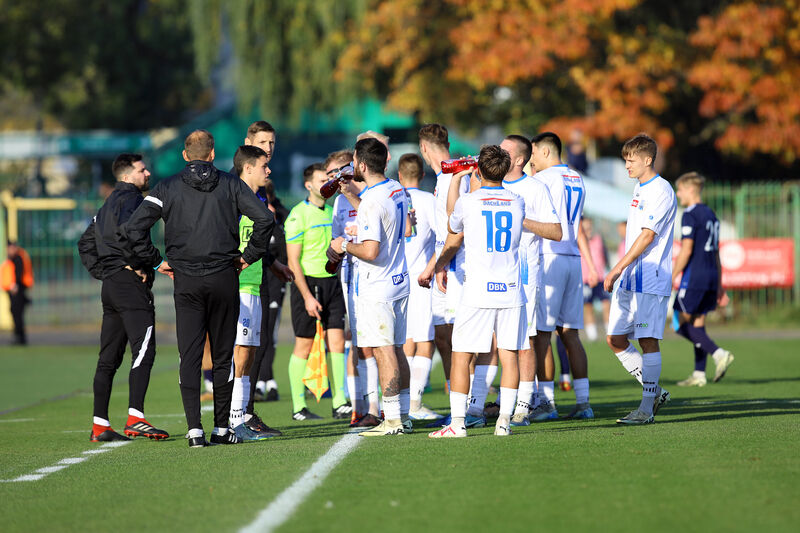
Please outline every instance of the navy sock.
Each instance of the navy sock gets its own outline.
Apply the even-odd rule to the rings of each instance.
[[[696,327],[688,324],[687,329],[689,337],[693,343],[708,354],[712,354],[719,348],[708,336],[704,327]]]
[[[696,346],[694,347],[695,365],[695,371],[705,372],[706,366],[707,355],[705,351],[700,347]]]
[[[209,369],[210,370],[203,370],[203,376],[205,380],[214,382],[213,381],[213,370]]]
[[[558,335],[556,335],[556,345],[560,363],[561,374],[570,374],[570,368],[569,361],[566,350],[565,346]]]
[[[679,335],[685,338],[691,342],[692,340],[689,335],[688,328],[690,323],[686,322],[682,324],[681,324],[677,330],[676,331]]]

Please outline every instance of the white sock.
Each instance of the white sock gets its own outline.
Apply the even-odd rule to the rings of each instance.
[[[561,374],[560,381],[566,383],[570,382],[571,380],[571,378],[569,374]]]
[[[366,359],[366,369],[367,381],[366,394],[369,405],[369,412],[377,417],[380,412],[378,397],[379,381],[377,361],[373,356],[372,358]]]
[[[488,388],[486,382],[486,377],[489,365],[476,365],[472,387],[472,392],[469,401],[469,405],[467,413],[472,416],[483,416],[485,400],[488,393]]]
[[[500,390],[500,405],[499,416],[504,417],[511,417],[515,407],[517,396],[517,389],[502,387],[501,385]]]
[[[258,380],[256,384],[256,390],[264,394],[266,393],[266,381],[262,380]]]
[[[539,385],[540,397],[541,403],[549,403],[550,405],[555,407],[554,396],[554,381],[547,381],[545,382],[540,382]]]
[[[188,438],[195,438],[202,437],[204,434],[203,430],[199,428],[193,428],[188,431]]]
[[[486,381],[487,391],[492,385],[495,379],[498,372],[498,367],[495,363],[495,365],[488,365],[486,377]]]
[[[211,380],[205,380],[204,378],[204,385],[205,391],[209,393],[213,393],[213,381]]]
[[[383,396],[383,407],[384,415],[386,420],[401,420],[401,405],[400,394],[391,396]]]
[[[231,406],[229,418],[229,423],[230,427],[234,428],[243,423],[243,402],[242,398],[243,392],[243,387],[242,378],[234,378],[233,390],[231,398]]]
[[[597,324],[591,323],[593,324],[588,324],[585,326],[585,330],[588,338],[591,342],[597,340],[598,336],[598,331],[596,325]]]
[[[643,365],[642,366],[642,377],[643,387],[642,400],[639,409],[648,414],[653,414],[653,405],[655,398],[662,365],[661,356],[660,352],[644,353],[642,356]]]
[[[615,354],[624,367],[632,377],[633,376],[641,385],[642,381],[642,356],[631,343],[627,348],[623,351]]]
[[[715,365],[718,365],[722,359],[726,354],[725,350],[721,348],[718,348],[712,355],[712,357],[715,363]]]
[[[534,381],[520,381],[518,391],[516,405],[514,414],[523,414],[527,416],[530,410],[534,386]],[[502,386],[501,388],[501,402],[502,400]]]
[[[467,399],[467,394],[450,391],[451,424],[455,427],[464,427],[464,420],[466,415]]]
[[[399,396],[400,400],[400,414],[402,418],[408,415],[410,406],[410,396],[409,389],[407,388],[405,389],[401,389]]]
[[[246,411],[249,402],[251,386],[250,377],[249,375],[244,375],[242,378],[242,383],[243,389],[242,393],[243,403],[243,410]]]
[[[701,371],[695,370],[694,372],[693,370],[692,376],[699,379],[705,379],[706,377],[706,373],[705,371]]]
[[[133,408],[129,408],[128,412],[129,416],[132,416],[144,419],[145,417],[144,413],[140,411]]]
[[[94,424],[102,426],[110,427],[110,423],[108,420],[98,417],[93,417],[93,424]]]
[[[413,356],[406,356],[406,359],[409,367],[410,369],[414,358]]]
[[[537,377],[534,377],[534,384],[532,400],[531,404],[531,408],[534,409],[540,405],[541,401],[539,394],[539,382]]]
[[[367,370],[366,361],[358,358],[357,369],[358,374],[356,384],[356,389],[362,410],[358,414],[365,414],[368,410],[367,402],[365,398],[367,387]]]
[[[589,382],[588,378],[580,378],[574,380],[574,388],[576,400],[576,404],[583,404],[589,402]]]
[[[414,356],[411,367],[410,394],[410,399],[412,406],[418,409],[421,403],[423,394],[432,365],[432,360],[428,358],[419,356]]]
[[[277,382],[273,379],[271,379],[266,382],[266,391],[273,390],[277,390],[278,388]]]
[[[473,389],[474,377],[474,373],[472,374],[470,374],[470,386],[468,394],[468,398],[471,398]]]
[[[214,427],[212,434],[217,435],[227,435],[229,432],[229,428]]]
[[[346,380],[348,396],[354,408],[357,403],[358,403],[357,398],[355,393],[356,391],[356,386],[355,384],[357,377],[353,375],[347,375]]]

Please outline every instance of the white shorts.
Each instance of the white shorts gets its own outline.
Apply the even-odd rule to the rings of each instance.
[[[448,271],[446,299],[446,311],[445,315],[448,323],[454,323],[456,314],[461,302],[463,292],[464,274],[453,271]]]
[[[441,292],[435,279],[432,282],[431,292],[432,314],[434,326],[444,325],[452,322],[452,320],[448,323],[446,310],[447,308],[447,300],[446,293]]]
[[[539,304],[538,303],[540,290],[538,284],[528,284],[523,287],[525,291],[527,301],[526,306],[527,332],[528,337],[536,336],[537,332],[537,317],[536,310]]]
[[[410,276],[412,281],[410,285],[410,292],[408,300],[407,319],[407,326],[406,337],[416,342],[424,342],[433,340],[434,336],[434,325],[432,309],[432,290],[427,288],[421,287],[416,281],[418,274]]]
[[[260,340],[262,317],[262,312],[261,297],[257,295],[253,295],[246,293],[239,293],[240,299],[240,305],[236,336],[235,345],[244,346],[260,346]]]
[[[528,348],[527,326],[524,306],[509,308],[478,308],[462,305],[458,310],[454,325],[452,339],[452,348],[453,352],[482,353],[491,352],[493,333],[496,333],[498,349],[517,350]]]
[[[406,327],[408,296],[389,302],[383,302],[371,301],[363,297],[359,297],[356,302],[357,329],[358,347],[402,346],[406,340]]]
[[[629,291],[618,287],[612,294],[609,316],[609,323],[607,329],[608,335],[626,335],[632,339],[649,338],[662,339],[666,323],[669,297],[665,296]]]
[[[539,331],[554,331],[558,325],[570,329],[583,329],[583,286],[580,256],[573,256],[554,254],[544,254],[542,262],[542,283],[536,310],[536,325]]]

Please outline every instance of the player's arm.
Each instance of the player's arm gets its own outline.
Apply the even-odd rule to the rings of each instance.
[[[347,246],[346,252],[359,259],[371,262],[375,260],[379,254],[380,244],[378,241],[372,240],[366,240],[359,243],[348,243]],[[342,243],[344,239],[340,237],[339,239],[335,240],[333,246],[336,251],[342,250]]]
[[[95,229],[95,223],[96,217],[93,218],[88,227],[82,235],[77,244],[80,258],[82,263],[89,273],[96,279],[102,280],[102,269],[100,265],[96,246]]]
[[[296,286],[303,298],[306,311],[311,316],[320,319],[319,313],[322,309],[321,305],[311,293],[302,267],[300,261],[302,254],[302,241],[298,242],[287,242],[287,258],[288,266],[293,274],[295,286]]]
[[[358,193],[354,192],[354,188],[351,184],[353,180],[352,179],[348,180],[343,180],[339,182],[339,190],[342,195],[349,201],[354,210],[358,211],[359,206],[361,202],[361,199]]]
[[[455,233],[452,229],[448,228],[449,232],[441,253],[434,266],[434,272],[440,272],[444,270],[456,254],[463,243],[464,237],[463,232]]]
[[[672,279],[673,285],[678,277],[683,271],[689,263],[692,254],[694,239],[690,238],[682,238],[680,246],[680,250],[673,268]]]
[[[550,223],[540,222],[527,218],[523,220],[523,229],[527,231],[549,240],[560,241],[562,237],[562,228],[560,223]]]
[[[476,169],[470,169],[459,172],[453,175],[451,179],[448,191],[446,207],[448,217],[453,212],[455,205],[461,194],[463,192],[468,192],[468,186],[466,190],[462,185],[463,178],[468,175],[476,171]]]
[[[580,252],[586,263],[589,268],[589,277],[588,275],[589,286],[593,288],[597,285],[600,279],[600,275],[597,271],[589,246],[587,238],[581,224],[577,224],[578,231],[577,242]]]
[[[150,229],[162,217],[162,208],[166,190],[157,186],[136,209],[127,221],[120,226],[121,243],[127,248],[128,256],[137,257],[141,265],[147,265],[166,274],[162,268],[166,263],[159,252],[152,243],[150,237]]]
[[[626,254],[610,271],[604,282],[604,288],[607,292],[611,292],[616,281],[621,275],[624,270],[638,258],[655,239],[656,233],[651,229],[642,227],[642,231]]]
[[[377,258],[379,251],[381,235],[381,226],[383,209],[379,206],[375,204],[369,204],[358,213],[357,222],[360,243],[348,243],[344,245],[344,237],[339,237],[332,242],[333,249],[338,253],[346,252],[359,259],[371,262]],[[346,245],[346,250],[342,247]]]

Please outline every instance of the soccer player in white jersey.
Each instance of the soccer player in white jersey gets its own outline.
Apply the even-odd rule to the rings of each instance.
[[[330,259],[341,260],[340,278],[344,295],[351,339],[351,349],[347,364],[347,378],[348,388],[353,406],[351,421],[351,427],[373,427],[379,424],[378,369],[371,348],[358,347],[355,313],[356,309],[355,300],[357,296],[356,283],[358,260],[350,255],[343,259],[336,257]],[[356,220],[357,210],[353,205],[360,202],[359,195],[365,186],[364,182],[358,182],[354,180],[346,180],[340,187],[341,194],[336,197],[333,207],[332,239],[343,237],[351,242],[357,242]],[[325,162],[326,172],[331,177],[342,167],[352,163],[354,153],[348,149],[330,153]]]
[[[672,286],[672,257],[674,222],[676,214],[676,197],[671,185],[653,169],[658,147],[656,141],[644,134],[639,134],[626,142],[621,150],[629,177],[636,180],[626,226],[625,254],[611,270],[603,282],[605,290],[612,293],[607,342],[626,370],[642,384],[642,400],[639,407],[616,422],[622,424],[635,425],[652,423],[657,410],[670,399],[670,394],[658,385],[661,369],[659,341],[663,336]],[[629,338],[638,339],[642,354],[629,342]]]
[[[492,338],[496,335],[499,357],[503,368],[500,393],[500,412],[495,429],[495,435],[504,436],[510,434],[510,419],[514,408],[519,380],[518,353],[527,343],[527,322],[525,314],[525,296],[520,279],[520,260],[518,250],[525,218],[525,200],[500,185],[511,164],[509,154],[497,145],[483,146],[479,158],[479,171],[481,187],[473,192],[460,196],[449,219],[449,233],[444,248],[435,265],[434,271],[442,271],[463,243],[467,255],[464,294],[456,316],[453,331],[453,345],[450,400],[451,408],[451,423],[429,434],[431,438],[466,437],[466,412],[469,387],[469,363],[476,353],[486,353],[491,350]],[[428,270],[424,282],[430,282],[432,276]]]
[[[343,237],[333,240],[332,246],[337,253],[347,253],[359,259],[358,290],[356,317],[358,344],[374,348],[383,394],[384,421],[379,425],[360,434],[365,436],[402,434],[412,429],[408,415],[410,399],[409,394],[409,369],[402,347],[406,339],[406,314],[409,290],[409,282],[404,250],[408,206],[405,193],[398,182],[386,178],[384,174],[388,153],[386,146],[377,139],[365,138],[356,143],[354,157],[355,180],[366,182],[367,187],[362,193],[357,215],[358,243],[348,243]]]
[[[448,130],[440,124],[426,124],[419,130],[419,147],[422,158],[436,173],[434,230],[436,235],[435,252],[430,259],[428,268],[432,268],[444,245],[448,232],[447,224],[448,210],[447,202],[450,183],[453,175],[442,173],[441,162],[450,158]],[[453,259],[446,270],[436,274],[436,282],[432,284],[432,307],[435,335],[434,341],[441,357],[446,380],[449,387],[452,329],[455,315],[447,309],[457,306],[456,300],[461,296],[459,277],[455,271],[460,265],[463,280],[463,249]],[[461,192],[467,191],[465,186]]]
[[[409,417],[413,420],[436,420],[441,416],[422,405],[422,397],[432,365],[434,331],[432,309],[432,296],[430,290],[420,286],[417,282],[419,276],[424,270],[434,252],[435,238],[434,224],[435,206],[435,199],[432,194],[419,189],[419,185],[424,173],[422,159],[416,154],[408,154],[401,156],[398,165],[398,178],[408,195],[416,218],[415,231],[406,239],[405,252],[410,279],[410,292],[408,306],[407,337],[404,349],[410,368],[410,408]]]
[[[511,160],[511,166],[503,181],[503,186],[523,198],[526,209],[526,218],[546,224],[547,232],[541,235],[525,232],[522,236],[519,250],[521,266],[521,277],[527,300],[526,307],[528,346],[520,351],[519,358],[520,381],[515,410],[511,421],[512,425],[529,425],[529,416],[536,375],[536,359],[534,349],[534,338],[537,334],[536,311],[541,281],[540,257],[542,238],[560,241],[562,236],[562,228],[548,188],[544,183],[525,173],[523,169],[531,157],[532,144],[526,137],[519,135],[509,135],[499,145],[509,153]]]
[[[560,241],[542,241],[542,285],[536,310],[536,322],[537,334],[534,340],[537,363],[537,374],[539,381],[539,405],[534,408],[530,416],[531,421],[557,420],[558,416],[554,400],[554,364],[551,345],[551,333],[556,330],[565,345],[573,375],[576,405],[568,418],[593,418],[593,412],[589,404],[589,393],[588,366],[586,354],[577,332],[583,327],[583,283],[581,269],[581,254],[589,266],[590,284],[597,284],[598,280],[586,238],[581,229],[580,222],[586,195],[582,177],[561,162],[561,141],[555,133],[545,132],[532,139],[532,161],[537,174],[533,176],[547,186],[562,227],[562,237]]]

